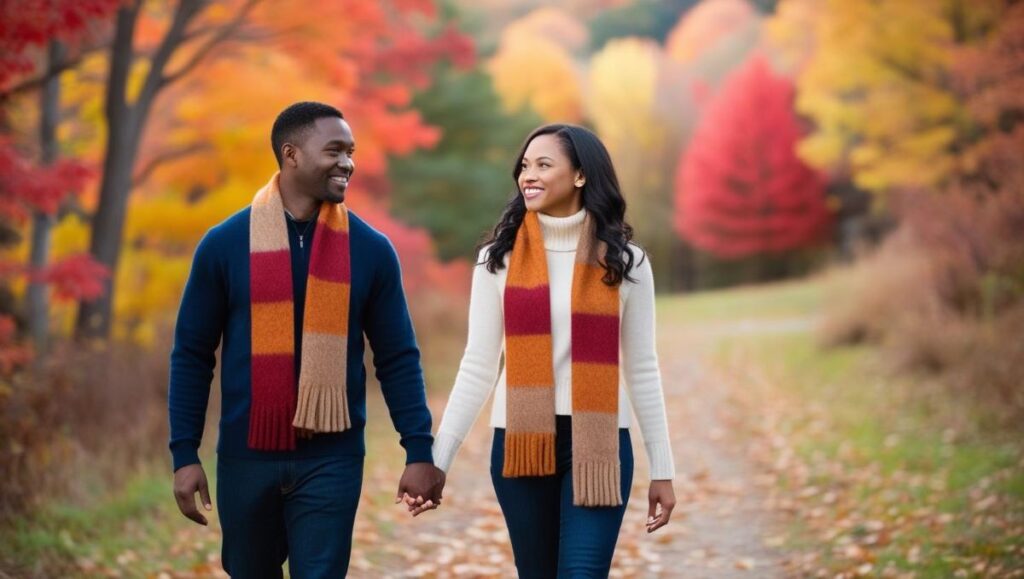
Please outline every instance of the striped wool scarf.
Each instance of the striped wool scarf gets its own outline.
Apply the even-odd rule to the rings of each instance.
[[[618,439],[619,345],[619,290],[602,282],[605,272],[601,264],[607,246],[595,237],[595,225],[589,214],[585,218],[576,253],[571,298],[572,420],[572,456],[574,504],[582,506],[613,506],[622,504]],[[537,213],[526,212],[512,249],[504,297],[507,395],[507,416],[503,476],[508,477],[551,475],[555,473],[555,402],[549,283],[543,237]]]
[[[346,395],[347,340],[350,286],[349,224],[347,208],[344,204],[321,203],[311,253],[303,317],[302,354],[297,392],[295,381],[294,309],[289,238],[279,186],[279,173],[255,195],[252,205],[250,223],[250,266],[252,369],[248,446],[257,450],[294,450],[297,428],[320,432],[339,432],[351,427]]]

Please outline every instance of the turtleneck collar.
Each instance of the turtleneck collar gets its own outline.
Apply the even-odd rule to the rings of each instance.
[[[575,251],[577,247],[587,209],[582,209],[575,214],[565,217],[554,217],[538,212],[538,216],[544,240],[545,250],[554,251]]]

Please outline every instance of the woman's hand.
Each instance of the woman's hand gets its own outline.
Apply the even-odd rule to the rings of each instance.
[[[651,533],[664,526],[668,523],[676,502],[671,480],[656,480],[650,482],[649,493],[649,508],[647,526],[647,532]],[[660,504],[660,511],[656,510]]]

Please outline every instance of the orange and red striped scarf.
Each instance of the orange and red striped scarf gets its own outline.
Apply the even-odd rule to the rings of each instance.
[[[321,203],[311,253],[303,317],[302,354],[297,393],[295,376],[294,309],[290,250],[287,227],[279,186],[279,174],[275,174],[268,184],[257,193],[252,203],[250,222],[250,266],[252,369],[248,447],[259,450],[294,450],[297,428],[320,432],[339,432],[351,427],[346,396],[347,345],[350,286],[349,220],[345,204]]]
[[[585,218],[576,253],[571,298],[572,426],[572,456],[574,504],[585,506],[613,506],[622,504],[618,438],[619,344],[619,289],[602,282],[605,272],[601,265],[607,246],[595,237],[594,222],[588,214]],[[536,212],[526,212],[512,249],[504,297],[507,397],[507,416],[503,476],[508,477],[551,475],[555,473],[555,401],[551,327],[550,293],[546,257],[540,223]]]

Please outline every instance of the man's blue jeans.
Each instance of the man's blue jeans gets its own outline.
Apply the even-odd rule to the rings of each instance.
[[[491,460],[491,477],[509,532],[519,579],[534,579],[562,577],[607,577],[631,488],[634,464],[629,429],[619,429],[619,448],[623,505],[616,507],[578,507],[573,505],[571,416],[556,416],[556,474],[551,476],[506,478],[502,476],[504,453],[505,428],[495,428]]]
[[[353,526],[362,484],[363,456],[336,456],[295,460],[256,460],[219,456],[217,464],[217,506],[223,534],[222,563],[229,575],[235,579],[282,578],[282,565],[287,557],[291,577],[295,579],[342,577],[346,574],[350,556]]]

